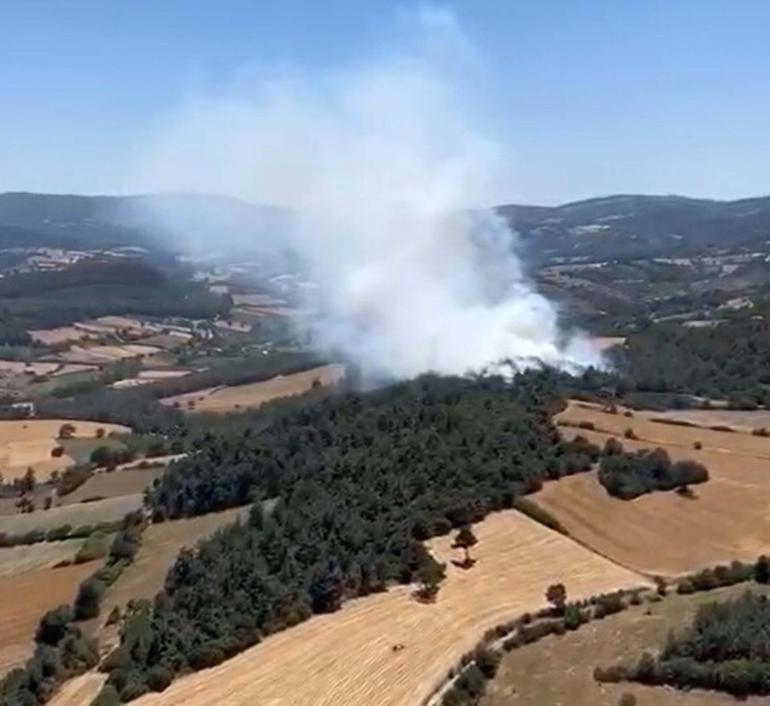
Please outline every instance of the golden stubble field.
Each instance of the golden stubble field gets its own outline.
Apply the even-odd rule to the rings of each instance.
[[[448,562],[462,555],[451,547],[452,537],[437,538],[429,544],[437,557],[448,563],[448,574],[435,604],[426,605],[415,602],[408,587],[396,587],[389,592],[349,602],[338,613],[320,616],[274,636],[217,667],[182,678],[161,694],[147,695],[135,702],[138,706],[207,706],[211,705],[250,706],[256,702],[268,706],[414,706],[425,701],[464,652],[473,647],[486,629],[544,604],[544,591],[552,582],[564,582],[571,599],[647,583],[642,577],[609,561],[516,512],[508,511],[492,515],[474,528],[480,542],[472,553],[478,561],[471,570],[458,569]],[[394,653],[392,646],[401,643],[405,648]]]
[[[124,433],[130,431],[126,426],[83,421],[58,419],[48,420],[27,419],[0,421],[0,470],[6,482],[18,477],[23,477],[29,467],[33,468],[39,481],[46,480],[54,470],[61,470],[74,464],[74,460],[65,454],[57,458],[51,456],[52,451],[58,446],[57,437],[62,424],[70,423],[75,426],[74,437],[93,438],[100,427],[107,434],[113,431]]]
[[[692,488],[694,497],[683,497],[673,492],[655,492],[627,502],[610,497],[599,483],[594,472],[572,476],[545,485],[532,499],[553,514],[576,540],[619,563],[647,574],[676,575],[734,559],[753,560],[770,547],[770,439],[737,432],[732,433],[668,425],[650,421],[649,415],[637,414],[631,418],[572,403],[556,420],[573,422],[590,421],[601,432],[561,426],[562,433],[569,438],[579,433],[600,446],[614,435],[628,451],[663,446],[674,460],[690,458],[702,462],[709,469],[710,481]],[[623,435],[629,426],[640,440],[627,440]],[[703,445],[698,451],[693,447],[696,440]]]
[[[241,408],[251,408],[258,407],[274,399],[302,394],[310,390],[316,382],[324,386],[331,386],[341,381],[345,374],[345,366],[338,364],[331,364],[288,375],[280,375],[264,381],[243,385],[205,389],[162,399],[162,403],[168,405],[177,405],[183,410],[217,412],[231,412]]]
[[[78,584],[96,569],[94,563],[90,563],[59,568],[51,568],[0,578],[0,604],[3,608],[0,618],[0,675],[22,664],[32,655],[34,644],[33,640],[36,628],[42,615],[48,610],[63,604],[70,604],[74,598]]]

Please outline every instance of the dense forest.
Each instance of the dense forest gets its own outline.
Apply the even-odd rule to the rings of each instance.
[[[121,646],[105,662],[110,685],[127,701],[150,689],[163,689],[178,672],[211,666],[255,643],[265,635],[298,623],[313,613],[337,610],[344,599],[386,589],[392,582],[407,582],[441,574],[420,541],[482,518],[488,512],[512,506],[516,497],[539,487],[542,480],[589,469],[591,461],[584,443],[561,441],[549,418],[561,402],[551,373],[529,373],[511,383],[496,377],[473,379],[427,376],[367,393],[350,393],[321,397],[311,404],[289,406],[262,429],[247,426],[213,433],[202,439],[197,453],[172,465],[147,498],[156,520],[193,515],[254,502],[249,520],[222,530],[195,549],[183,551],[167,577],[165,589],[152,604],[137,604],[123,625]]]
[[[680,635],[671,635],[657,659],[647,653],[623,675],[626,679],[652,685],[666,684],[683,689],[699,688],[725,691],[738,697],[770,694],[770,602],[767,596],[746,592],[742,597],[728,602],[706,604],[699,609],[691,626]],[[764,583],[769,578],[765,572]]]
[[[717,398],[727,398],[736,406],[746,408],[766,403],[768,396],[767,386],[770,382],[770,322],[764,319],[741,318],[727,321],[717,326],[698,328],[683,327],[680,323],[653,324],[630,336],[625,347],[613,350],[613,359],[622,378],[619,384],[622,390],[658,393],[675,393]]]
[[[136,259],[91,261],[56,272],[29,272],[11,275],[0,280],[0,345],[16,345],[29,343],[26,329],[41,329],[71,324],[76,321],[114,313],[160,317],[175,316],[202,319],[210,319],[226,314],[230,306],[229,298],[210,293],[202,284],[189,282],[186,278],[160,269],[151,263]]]
[[[621,443],[612,437],[605,445],[598,470],[598,480],[610,495],[626,500],[657,490],[686,490],[688,485],[706,482],[709,477],[707,469],[701,464],[693,460],[683,460],[672,462],[667,452],[661,448],[653,450],[641,450],[635,453],[628,453],[624,451]]]

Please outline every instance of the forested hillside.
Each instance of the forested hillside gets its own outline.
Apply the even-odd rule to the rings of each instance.
[[[558,258],[580,258],[593,259],[670,257],[705,253],[728,249],[766,250],[766,242],[770,228],[770,198],[755,198],[732,201],[687,198],[673,195],[657,196],[629,194],[590,199],[553,207],[514,205],[500,206],[498,210],[521,236],[528,254],[541,262]]]
[[[629,337],[627,345],[612,356],[623,378],[623,388],[646,392],[687,394],[720,398],[733,397],[744,406],[763,403],[768,395],[766,387],[770,382],[770,323],[767,319],[743,318],[726,321],[716,326],[699,328],[684,327],[677,323],[651,325]]]
[[[276,416],[267,428],[228,430],[203,439],[197,452],[172,466],[148,497],[156,520],[202,513],[254,501],[256,505],[248,523],[233,525],[193,550],[183,552],[167,578],[165,591],[150,605],[139,606],[124,624],[122,647],[107,660],[111,683],[127,701],[150,689],[163,689],[177,672],[211,666],[263,638],[306,618],[314,612],[335,611],[344,599],[385,589],[391,582],[438,581],[440,572],[419,541],[481,518],[490,511],[511,506],[518,495],[536,489],[544,479],[588,469],[591,460],[581,444],[561,442],[549,418],[560,404],[552,374],[533,373],[519,376],[513,384],[493,377],[476,380],[427,376],[369,393],[351,393],[325,398]],[[269,514],[260,504],[271,499]]]

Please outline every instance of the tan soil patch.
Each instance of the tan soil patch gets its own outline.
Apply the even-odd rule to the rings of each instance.
[[[325,386],[334,385],[344,377],[345,366],[337,364],[331,364],[289,375],[276,377],[260,382],[237,386],[206,389],[162,399],[162,404],[171,405],[177,403],[185,411],[191,401],[195,404],[194,411],[229,412],[241,408],[254,408],[274,399],[301,394],[310,390],[316,380]]]
[[[669,629],[681,630],[689,623],[698,607],[705,603],[724,600],[742,594],[749,585],[745,584],[689,596],[670,595],[661,603],[632,607],[621,613],[591,623],[561,637],[548,637],[536,643],[511,652],[504,656],[497,676],[488,684],[486,696],[481,700],[481,706],[617,706],[621,695],[627,691],[637,697],[639,706],[734,706],[739,703],[755,706],[770,704],[770,699],[754,697],[740,703],[729,695],[703,691],[679,691],[669,688],[653,688],[632,684],[599,684],[593,680],[593,667],[635,662],[645,650],[655,651],[664,644]]]
[[[409,587],[397,587],[386,593],[352,601],[335,614],[319,616],[275,636],[217,667],[180,679],[161,695],[148,695],[136,701],[137,706],[154,704],[196,706],[215,704],[249,706],[254,703],[300,706],[413,706],[428,697],[463,653],[475,644],[485,630],[522,612],[542,607],[546,587],[555,581],[564,581],[573,599],[642,583],[639,576],[611,563],[562,536],[511,510],[491,516],[475,528],[480,543],[473,549],[477,564],[467,572],[448,565],[448,574],[435,604],[425,606],[411,599]],[[450,546],[453,538],[443,536],[430,543],[439,559],[461,558]],[[405,649],[394,653],[391,647],[401,642]]]
[[[32,572],[0,579],[0,605],[4,606],[0,618],[0,675],[14,668],[21,665],[32,655],[34,644],[34,634],[40,619],[45,612],[62,604],[69,604],[73,600],[78,586],[94,569],[94,563]]]

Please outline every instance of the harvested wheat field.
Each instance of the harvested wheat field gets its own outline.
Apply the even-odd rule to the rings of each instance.
[[[40,619],[45,612],[62,604],[72,603],[79,583],[94,571],[94,563],[52,569],[46,569],[0,579],[0,605],[4,606],[0,618],[0,675],[22,664],[32,654],[34,633]]]
[[[710,427],[716,425],[729,426],[737,431],[748,432],[763,428],[770,430],[770,410],[763,409],[759,410],[737,410],[712,408],[707,410],[702,409],[688,410],[672,410],[659,413],[644,413],[652,418],[660,418],[685,421],[703,427]]]
[[[96,697],[107,679],[107,675],[97,672],[88,672],[68,681],[57,690],[52,699],[48,702],[48,706],[88,706]]]
[[[466,571],[448,564],[447,575],[435,604],[420,604],[413,599],[407,586],[347,603],[338,613],[320,616],[269,638],[263,643],[214,668],[182,678],[162,694],[141,697],[136,706],[207,705],[250,706],[255,703],[276,706],[414,706],[429,697],[463,653],[472,648],[485,630],[514,616],[543,606],[545,587],[556,581],[564,581],[571,599],[645,583],[641,577],[606,560],[513,510],[494,514],[474,528],[479,541],[472,554],[478,563]],[[461,556],[450,547],[453,538],[443,537],[430,542],[434,553],[444,562]],[[393,653],[392,646],[403,643],[404,649]]]
[[[331,386],[341,381],[345,374],[345,366],[338,364],[331,364],[292,374],[277,376],[260,382],[229,387],[211,388],[166,398],[160,401],[167,405],[177,405],[184,409],[190,409],[190,403],[194,403],[194,411],[229,412],[239,408],[254,408],[274,399],[302,394],[310,390],[316,382],[324,386]]]
[[[67,326],[44,330],[29,330],[28,333],[34,341],[47,345],[54,345],[74,341],[79,341],[99,337],[94,334],[78,329],[73,326]]]
[[[631,429],[637,438],[650,444],[692,449],[697,441],[704,448],[734,456],[761,458],[770,461],[770,437],[755,436],[741,431],[718,431],[708,428],[699,428],[656,421],[662,415],[650,412],[633,412],[633,417],[626,417],[622,408],[615,414],[603,411],[599,406],[586,403],[570,401],[567,408],[555,417],[557,424],[574,424],[586,423],[593,424],[596,431],[614,435],[622,440],[627,429]]]
[[[62,505],[71,505],[95,498],[114,498],[141,493],[157,478],[162,475],[164,468],[163,466],[143,469],[116,470],[112,472],[98,472],[72,492],[61,498]]]
[[[68,524],[74,528],[122,519],[128,513],[141,507],[143,502],[143,496],[140,492],[134,494],[100,500],[93,502],[64,505],[46,510],[38,510],[34,512],[14,515],[0,515],[0,532],[13,535],[27,533],[37,529],[45,531]]]
[[[71,423],[75,428],[74,437],[94,437],[97,429],[102,428],[107,434],[113,431],[124,432],[131,431],[125,426],[74,420],[18,420],[0,421],[0,471],[6,481],[23,476],[30,467],[36,471],[38,481],[46,480],[54,470],[61,470],[74,464],[73,458],[63,455],[56,458],[52,457],[52,452],[59,445],[57,439],[61,425]]]
[[[123,345],[100,345],[88,347],[73,345],[69,351],[60,354],[59,359],[74,363],[94,364],[98,365],[131,358],[142,358],[154,355],[162,350],[153,346],[137,344],[127,344]]]
[[[655,441],[631,440],[615,434],[626,450],[633,451],[663,446],[673,460],[693,459],[704,464],[709,469],[710,481],[692,487],[693,497],[684,497],[672,492],[655,492],[627,501],[610,497],[598,482],[595,472],[574,475],[546,485],[532,499],[553,514],[576,540],[619,563],[646,574],[676,575],[733,559],[752,560],[770,548],[770,508],[766,501],[770,488],[770,456],[765,456],[770,440],[739,433],[730,433],[674,426],[572,407],[569,414],[574,421],[578,416],[595,422],[597,429],[632,427],[640,436],[654,437]],[[601,447],[613,434],[562,426],[561,431],[567,438],[580,434]],[[759,443],[761,455],[751,455],[752,445],[743,446],[743,442]],[[695,450],[690,439],[702,438],[703,449]],[[660,443],[665,439],[673,439],[675,444]]]
[[[700,690],[681,691],[666,687],[647,687],[636,684],[599,684],[593,678],[593,667],[635,662],[645,650],[656,651],[664,644],[669,630],[679,631],[688,625],[698,607],[705,603],[727,600],[741,595],[748,589],[765,592],[755,585],[744,584],[683,597],[672,592],[663,602],[630,607],[626,611],[586,625],[561,637],[550,637],[506,654],[503,658],[497,675],[488,685],[480,706],[617,706],[623,693],[635,694],[639,706],[734,706],[739,703],[749,706],[769,705],[770,699],[754,697],[740,702],[727,694]]]
[[[0,578],[8,577],[52,567],[58,563],[72,559],[82,544],[83,539],[73,539],[53,542],[41,542],[26,546],[4,547],[0,548]]]

